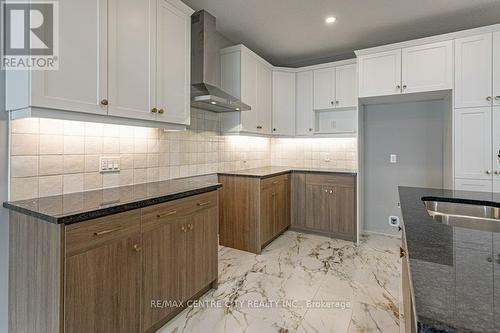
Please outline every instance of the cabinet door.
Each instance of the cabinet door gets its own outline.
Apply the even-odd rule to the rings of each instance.
[[[491,171],[492,165],[491,150],[491,107],[485,107],[483,108],[455,109],[455,177],[465,179],[492,180]]]
[[[455,108],[488,106],[491,105],[492,87],[492,33],[463,38],[455,40]]]
[[[492,142],[492,160],[493,168],[492,166],[493,172],[493,179],[500,182],[500,106],[494,106],[493,109],[493,114],[492,119],[493,117]]]
[[[306,72],[301,72],[297,73],[297,90],[296,113],[296,135],[301,136],[312,135],[314,130],[313,121],[314,116],[313,105],[313,71],[308,71]]]
[[[452,89],[453,73],[453,41],[446,41],[406,48],[402,49],[402,93],[409,93],[444,90],[447,89]]]
[[[65,294],[64,298],[65,332],[85,333],[90,332],[126,332],[135,333],[140,331],[140,299],[141,273],[140,261],[140,233],[115,240],[93,249],[65,258]]]
[[[330,218],[332,222],[332,230],[344,238],[348,238],[352,240],[356,240],[356,231],[355,208],[356,200],[354,187],[338,186],[334,186],[330,189],[332,190],[331,196],[333,196],[333,203],[330,207]]]
[[[296,88],[296,84],[295,73],[273,71],[272,87],[273,105],[272,109],[273,123],[272,121],[273,129],[273,134],[280,135],[293,136],[295,131],[295,104],[296,100],[295,96]]]
[[[156,86],[156,101],[155,105],[159,110],[157,118],[160,121],[182,124],[189,124],[190,118],[190,71],[191,19],[190,14],[193,12],[186,6],[166,0],[158,0],[157,19],[157,40],[156,55],[157,63]]]
[[[329,194],[329,187],[320,184],[308,183],[306,186],[306,228],[308,228],[320,231],[331,232],[331,225],[329,217],[331,201],[331,197]]]
[[[259,106],[257,102],[257,71],[258,63],[256,58],[244,52],[241,55],[241,98],[243,102],[251,106],[251,110],[247,111],[241,112],[241,130],[246,132],[259,133],[258,124]]]
[[[160,321],[166,316],[176,310],[175,303],[184,300],[187,294],[186,285],[186,243],[187,221],[186,217],[166,217],[159,218],[157,223],[145,226],[143,230],[143,260],[142,264],[143,270],[143,292],[142,297],[143,319],[142,317],[144,331],[148,329]],[[155,308],[151,306],[151,302],[155,300],[163,300],[172,302],[172,307]]]
[[[276,195],[274,186],[266,186],[261,189],[260,198],[260,245],[262,246],[272,239],[274,234],[274,220],[275,216],[274,211],[274,207],[275,195]]]
[[[186,263],[186,267],[187,299],[193,296],[213,281],[217,279],[218,231],[218,211],[217,204],[213,206],[197,211],[189,216],[187,227],[187,246],[186,250],[187,254]]]
[[[109,0],[109,78],[109,98],[108,113],[114,116],[150,120],[156,120],[156,113],[150,112],[155,105],[156,60],[155,58],[156,50],[156,0]]]
[[[334,107],[335,101],[335,68],[326,68],[324,69],[318,69],[313,72],[314,82],[314,109],[317,110],[326,109],[330,109]]]
[[[275,208],[274,212],[275,216],[274,221],[274,234],[275,236],[282,232],[285,229],[290,226],[290,181],[287,179],[285,179],[279,183],[275,185]]]
[[[272,70],[260,62],[257,67],[257,101],[258,109],[257,118],[258,132],[262,134],[271,134],[272,130]]]
[[[335,107],[357,107],[358,101],[357,95],[356,76],[356,64],[350,64],[352,65],[347,65],[336,67],[335,72],[335,95],[336,99],[335,103]]]
[[[59,1],[60,21],[59,36],[60,40],[59,47],[59,69],[52,71],[32,71],[32,106],[106,115],[107,109],[106,105],[101,105],[100,101],[108,98],[107,91],[107,0],[90,0],[86,1],[74,0]]]
[[[493,248],[494,270],[494,283],[493,281],[494,289],[494,317],[493,319],[495,324],[494,331],[496,332],[500,332],[500,310],[499,312],[500,306],[500,233],[493,233]],[[498,191],[500,193],[500,187]]]
[[[494,105],[500,105],[500,31],[493,33],[493,89]]]
[[[358,57],[358,73],[359,97],[364,97],[390,95],[401,93],[401,49],[373,54],[363,55]]]

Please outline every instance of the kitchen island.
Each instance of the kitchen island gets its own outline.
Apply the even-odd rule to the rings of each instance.
[[[500,193],[490,193],[407,187],[399,187],[399,193],[403,218],[403,235],[401,253],[403,260],[403,291],[405,307],[405,324],[408,332],[414,331],[425,332],[500,332],[500,216],[495,215],[500,204]],[[454,206],[457,202],[460,205],[476,205],[494,208],[481,208],[477,211],[490,216],[488,220],[466,216],[459,210],[467,209],[474,212],[474,206]],[[450,217],[443,216],[439,210],[433,207],[437,201],[437,206],[451,207],[464,216]]]

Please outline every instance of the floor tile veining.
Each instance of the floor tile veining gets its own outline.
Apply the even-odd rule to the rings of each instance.
[[[278,238],[265,249],[260,256],[230,248],[221,247],[219,251],[219,286],[217,290],[212,290],[202,297],[199,304],[186,309],[161,329],[160,333],[201,332],[359,332],[399,332],[400,265],[398,254],[399,239],[375,235],[364,236],[359,246],[349,242],[320,236],[298,233],[289,231]]]

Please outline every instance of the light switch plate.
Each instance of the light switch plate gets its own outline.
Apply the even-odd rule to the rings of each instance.
[[[120,157],[114,156],[101,156],[99,162],[99,169],[101,173],[115,172],[119,172],[120,170]]]
[[[390,163],[397,163],[397,155],[395,154],[390,154]]]

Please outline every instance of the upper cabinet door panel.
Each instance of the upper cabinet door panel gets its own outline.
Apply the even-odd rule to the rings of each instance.
[[[493,118],[492,145],[493,143],[492,149],[493,167],[494,173],[493,178],[500,182],[500,106],[494,106],[493,109]]]
[[[334,97],[335,89],[335,68],[327,68],[325,69],[318,69],[313,72],[314,82],[314,109],[317,110],[326,109],[330,109],[334,107],[335,95]]]
[[[272,70],[260,62],[257,67],[257,106],[258,104],[257,122],[259,133],[264,134],[271,134],[272,120]]]
[[[358,79],[359,91],[359,97],[363,97],[378,96],[398,94],[401,92],[401,49],[373,54],[363,55],[358,57],[359,75]]]
[[[311,71],[297,73],[297,83],[296,114],[296,135],[302,136],[307,135],[312,135],[313,133],[313,72]]]
[[[402,49],[402,93],[410,93],[441,90],[452,89],[453,73],[453,41],[446,41],[406,48]]]
[[[241,112],[241,125],[242,131],[255,133],[259,133],[257,119],[260,111],[257,101],[257,70],[258,64],[257,59],[245,53],[241,53],[241,98],[243,102],[251,106],[251,110],[247,111]]]
[[[455,40],[455,108],[471,107],[490,106],[492,97],[492,33],[479,35]]]
[[[356,64],[350,64],[352,65],[347,65],[336,67],[335,74],[335,87],[336,91],[335,95],[336,99],[335,103],[335,107],[357,107],[358,100],[357,99],[356,74]]]
[[[59,2],[60,17],[59,70],[49,71],[32,71],[32,97],[31,106],[106,115],[107,111],[106,106],[100,104],[101,99],[107,99],[107,0],[66,0]]]
[[[494,105],[500,105],[500,31],[493,33],[493,89]],[[500,136],[500,131],[499,134]]]
[[[296,77],[295,73],[287,72],[281,72],[275,71],[273,74],[272,84],[273,86],[272,91],[273,99],[272,97],[273,106],[272,110],[273,122],[273,134],[278,135],[285,135],[290,136],[294,135],[295,127],[295,104],[296,100],[295,96],[296,88]]]
[[[190,107],[190,69],[191,21],[190,14],[192,11],[187,6],[179,7],[175,6],[171,1],[165,0],[159,0],[157,14],[157,50],[156,57],[157,61],[156,88],[156,106],[160,111],[157,118],[160,121],[187,124],[189,123]]]
[[[109,0],[109,103],[108,110],[110,115],[131,118],[150,120],[156,120],[156,114],[150,111],[155,105],[155,84],[156,62],[155,58],[156,38],[156,0]]]
[[[483,180],[492,180],[491,171],[492,165],[491,150],[491,107],[476,108],[455,109],[455,178]]]

